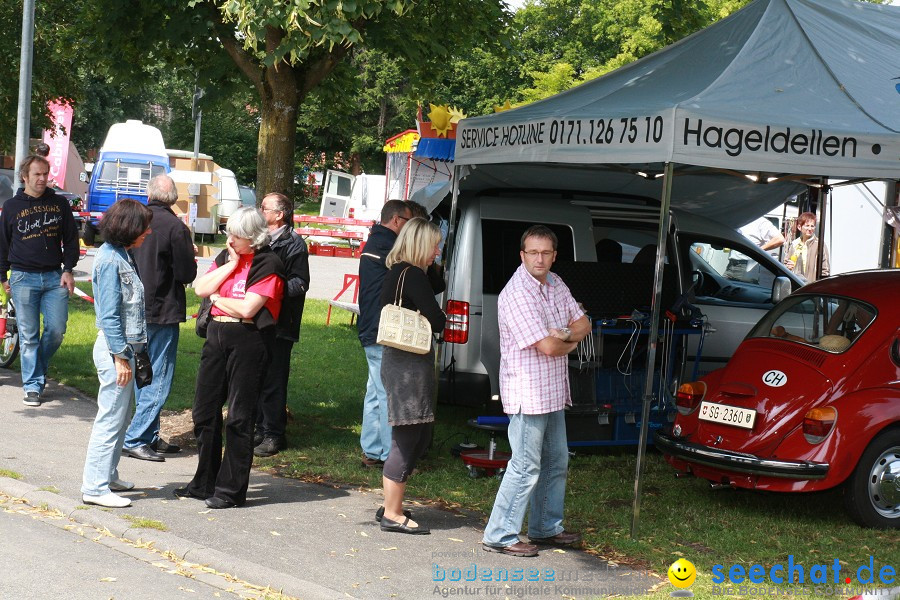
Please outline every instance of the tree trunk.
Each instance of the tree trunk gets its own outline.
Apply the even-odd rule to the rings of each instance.
[[[295,165],[296,131],[298,108],[301,101],[295,69],[284,63],[280,63],[277,68],[271,67],[265,69],[261,89],[261,121],[258,140],[257,203],[269,192],[281,192],[293,199],[293,192]]]

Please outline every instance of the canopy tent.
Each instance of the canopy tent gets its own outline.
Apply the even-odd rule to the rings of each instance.
[[[652,390],[659,321],[664,254],[670,204],[703,214],[735,227],[774,207],[809,184],[821,183],[826,176],[854,179],[898,179],[900,169],[900,8],[843,0],[757,0],[735,14],[663,50],[568,91],[517,109],[462,121],[458,124],[453,195],[454,206],[460,190],[474,192],[493,188],[560,189],[660,199],[660,216],[646,388]],[[651,396],[645,396],[635,482],[632,534],[637,533],[642,469]]]
[[[454,163],[475,167],[459,181],[461,189],[475,190],[493,187],[556,188],[561,175],[554,170],[565,164],[566,189],[615,192],[660,198],[662,164],[676,163],[672,203],[736,226],[783,201],[813,177],[895,179],[900,173],[900,7],[836,0],[758,0],[729,17],[669,47],[597,79],[547,99],[509,111],[460,121]],[[753,175],[739,179],[729,176],[737,171]]]

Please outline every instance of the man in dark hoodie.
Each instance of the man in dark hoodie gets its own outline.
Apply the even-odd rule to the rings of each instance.
[[[383,206],[380,224],[374,225],[369,236],[359,262],[359,305],[358,336],[365,352],[368,365],[368,380],[364,402],[361,432],[362,464],[368,467],[382,467],[391,447],[391,428],[388,423],[387,398],[381,379],[382,346],[376,342],[381,310],[380,300],[383,280],[388,270],[385,264],[385,259],[392,248],[401,229],[412,216],[409,206],[401,200],[390,200]]]
[[[153,214],[153,230],[141,246],[132,251],[144,289],[148,341],[147,350],[152,364],[153,380],[149,385],[135,392],[135,412],[126,433],[122,452],[126,456],[139,459],[160,462],[164,460],[164,455],[180,452],[180,447],[159,438],[160,414],[170,392],[174,374],[181,323],[186,321],[186,304],[185,285],[193,282],[197,273],[195,250],[190,230],[171,210],[178,196],[174,181],[168,175],[158,175],[148,182],[148,206]]]
[[[25,406],[40,406],[50,360],[61,344],[66,329],[68,314],[68,297],[74,292],[74,278],[72,272],[79,258],[79,247],[77,227],[68,201],[47,187],[50,164],[45,158],[32,155],[23,160],[18,174],[24,186],[15,196],[4,203],[0,217],[0,281],[7,293],[11,293],[15,306],[21,346],[20,358]],[[44,328],[42,336],[40,328],[42,314]]]
[[[301,320],[310,279],[308,249],[302,237],[293,231],[293,205],[289,198],[283,194],[275,192],[266,195],[262,200],[260,208],[266,221],[270,239],[270,247],[283,263],[285,276],[285,285],[281,311],[276,327],[275,341],[266,376],[262,384],[254,441],[254,455],[264,457],[275,455],[287,447],[285,435],[287,420],[287,389],[290,373],[290,363],[293,346],[299,339]]]

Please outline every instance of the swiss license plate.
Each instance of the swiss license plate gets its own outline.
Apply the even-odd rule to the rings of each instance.
[[[756,411],[752,410],[704,401],[700,404],[699,413],[699,419],[748,429],[752,429],[755,421]]]

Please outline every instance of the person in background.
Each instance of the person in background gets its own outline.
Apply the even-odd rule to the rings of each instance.
[[[560,278],[549,271],[556,258],[558,241],[553,231],[543,225],[534,225],[523,233],[520,248],[521,264],[498,296],[498,312],[501,358],[499,383],[504,412],[509,415],[508,436],[512,453],[483,536],[483,550],[515,556],[537,556],[537,544],[568,546],[580,541],[580,534],[565,531],[562,525],[567,472],[568,452],[564,407],[571,404],[567,356],[590,331],[590,322]],[[522,542],[518,537],[530,502],[528,533],[531,543]]]
[[[209,297],[212,303],[206,341],[202,348],[192,414],[198,449],[198,466],[189,485],[174,490],[174,496],[204,499],[209,508],[221,510],[245,504],[253,455],[253,435],[261,388],[274,343],[275,329],[281,310],[284,276],[281,260],[269,247],[268,231],[262,214],[255,208],[241,207],[228,218],[226,229],[228,236],[226,247],[216,258],[209,271],[195,282],[195,292],[202,298]],[[228,406],[224,458],[222,453],[223,431],[222,407]]]
[[[73,294],[75,285],[72,272],[80,257],[77,227],[68,202],[48,187],[49,162],[40,156],[29,156],[22,161],[18,174],[25,187],[4,203],[0,215],[0,280],[7,294],[11,292],[16,311],[21,347],[20,362],[25,406],[40,407],[50,360],[62,343],[68,321],[68,297]]]
[[[368,378],[364,402],[360,442],[363,453],[362,464],[366,467],[383,467],[391,447],[391,428],[388,422],[387,399],[381,379],[381,372],[383,347],[376,343],[380,315],[382,286],[387,269],[385,261],[403,227],[413,216],[405,201],[391,200],[383,206],[379,223],[373,226],[359,262],[359,304],[358,335],[366,356],[368,368]]]
[[[783,245],[785,239],[771,221],[764,217],[761,217],[739,228],[739,232],[745,237],[749,239],[762,250],[769,253]],[[738,251],[732,249],[725,274],[727,278],[740,281],[759,282],[759,266],[757,261]]]
[[[800,236],[791,243],[789,251],[785,253],[785,264],[791,271],[805,279],[808,284],[818,279],[818,264],[819,238],[815,236],[816,222],[816,215],[810,212],[804,212],[799,215],[796,224],[797,229]],[[823,259],[821,273],[824,278],[830,275],[830,260],[828,248],[823,246]]]
[[[273,350],[260,396],[260,405],[254,437],[254,455],[264,457],[275,455],[287,446],[285,434],[287,419],[287,390],[290,373],[290,363],[293,346],[299,339],[301,320],[310,279],[308,250],[305,241],[293,229],[293,206],[288,197],[280,193],[269,193],[263,199],[260,207],[267,224],[270,248],[282,260],[286,280],[280,315],[276,326]]]
[[[112,205],[101,220],[100,229],[105,241],[96,254],[93,265],[92,284],[98,334],[93,349],[93,358],[100,384],[97,399],[98,409],[89,440],[83,475],[82,491],[84,503],[116,508],[129,506],[132,501],[113,492],[134,489],[134,484],[120,479],[117,468],[125,435],[128,414],[134,392],[134,354],[143,350],[147,340],[147,327],[145,317],[144,288],[129,251],[139,248],[151,233],[150,224],[154,214],[146,206],[132,199],[122,199]]]
[[[177,199],[177,190],[174,182],[168,175],[158,175],[148,182],[148,207],[153,214],[154,234],[142,245],[134,250],[133,254],[144,289],[148,337],[147,350],[152,364],[153,378],[149,385],[135,392],[136,409],[126,434],[123,454],[133,458],[152,461],[164,461],[164,455],[178,453],[181,447],[167,442],[160,437],[160,413],[169,395],[175,371],[180,327],[180,323],[186,322],[186,305],[185,286],[195,279],[197,272],[194,247],[190,231],[171,209]]]
[[[785,240],[784,236],[775,226],[770,220],[764,217],[761,217],[739,228],[740,233],[752,241],[761,249],[766,252],[770,252],[782,246]]]
[[[402,505],[407,480],[430,442],[434,419],[433,400],[436,388],[436,379],[434,367],[435,352],[433,344],[429,353],[418,354],[391,347],[384,347],[381,368],[381,376],[387,397],[389,423],[392,428],[392,444],[383,468],[384,506],[375,513],[382,530],[410,534],[429,534],[429,530],[413,521]],[[380,302],[381,307],[393,303],[399,294],[402,307],[419,312],[428,319],[433,333],[440,333],[445,328],[446,318],[434,296],[445,289],[442,284],[434,288],[426,272],[440,252],[441,233],[439,227],[421,218],[413,218],[403,228],[385,262],[389,270],[384,279]]]

